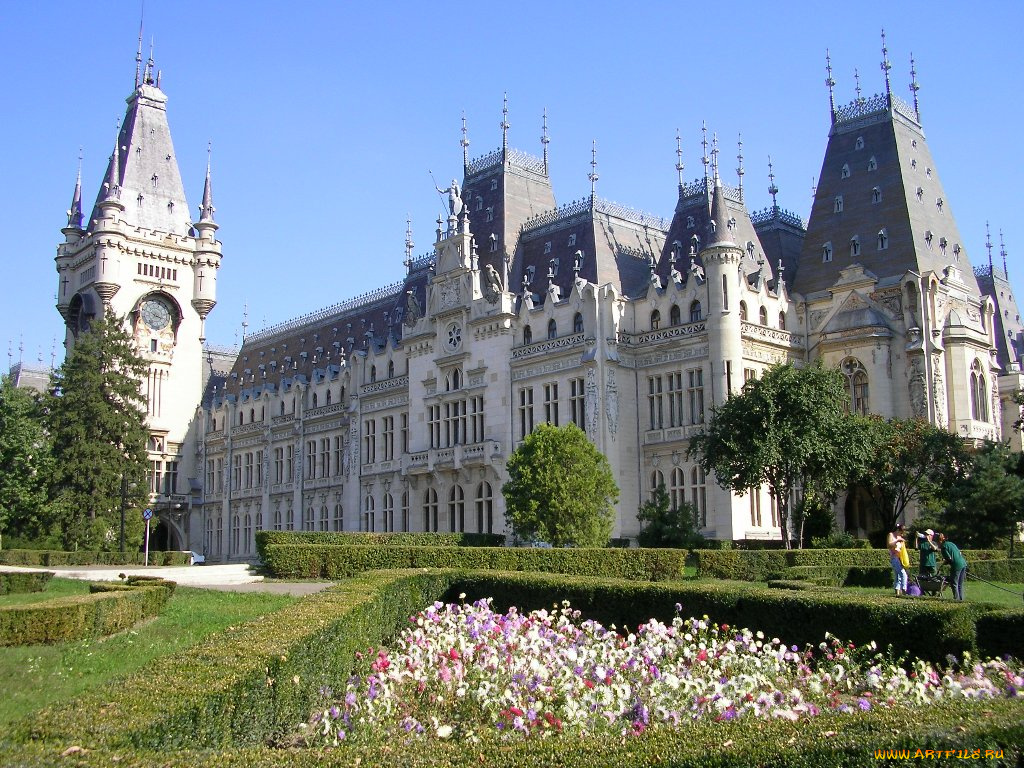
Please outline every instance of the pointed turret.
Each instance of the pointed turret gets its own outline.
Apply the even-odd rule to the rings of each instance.
[[[83,230],[83,216],[81,202],[81,153],[79,159],[79,164],[73,196],[70,208],[67,212],[67,225],[61,232],[69,239],[77,239],[81,234]]]
[[[200,209],[200,221],[194,227],[204,235],[208,232],[212,234],[217,228],[214,218],[215,209],[212,198],[210,148],[208,145],[208,159],[204,187]]]
[[[730,217],[725,201],[723,188],[720,179],[716,173],[714,181],[708,237],[706,241],[707,247],[720,246],[736,246],[733,236],[733,229],[736,221]]]
[[[120,170],[120,128],[109,160],[108,167],[104,182],[100,190],[96,206],[98,215],[94,215],[93,219],[101,217],[111,217],[113,210],[122,211],[126,208],[121,201]]]

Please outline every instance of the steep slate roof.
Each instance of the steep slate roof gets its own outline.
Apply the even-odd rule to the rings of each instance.
[[[884,94],[857,100],[835,112],[799,265],[792,289],[808,295],[829,288],[838,278],[840,271],[856,261],[881,278],[905,273],[933,271],[941,275],[945,266],[956,265],[962,270],[969,291],[978,296],[978,287],[969,267],[968,256],[930,152],[916,110],[893,95]],[[878,249],[878,233],[885,229],[889,246],[883,250]],[[859,237],[860,255],[851,255],[851,239]],[[823,247],[831,242],[832,261],[823,261]],[[842,211],[836,211],[836,199],[842,196]],[[875,201],[875,188],[882,199]]]
[[[182,235],[188,234],[191,220],[168,124],[166,110],[167,96],[154,84],[140,84],[127,99],[128,106],[117,140],[117,152],[112,154],[103,179],[110,179],[113,162],[118,161],[114,176],[121,188],[119,200],[125,208],[125,218],[137,227]],[[87,229],[91,227],[91,221],[99,216],[99,204],[107,194],[106,183],[100,189]]]
[[[982,293],[991,297],[995,305],[995,311],[993,321],[998,364],[1001,370],[1007,371],[1011,363],[1021,364],[1024,359],[1024,331],[1019,310],[1005,268],[995,267],[991,262],[987,265],[975,268],[975,275]]]

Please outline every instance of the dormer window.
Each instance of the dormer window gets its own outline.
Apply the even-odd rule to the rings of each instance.
[[[488,206],[486,210],[486,214],[485,218],[487,222],[493,221],[494,215],[494,211],[493,206]]]
[[[868,160],[867,171],[873,171],[877,170],[877,159],[873,156]]]
[[[877,239],[877,246],[878,250],[886,250],[888,247],[888,239],[887,230],[883,228],[883,229],[878,232]]]
[[[660,311],[656,309],[651,312],[650,320],[651,330],[655,330],[659,329],[661,320]]]
[[[837,195],[834,200],[834,213],[843,213],[843,195]]]
[[[574,233],[569,235],[569,237],[567,245],[570,246],[575,246],[576,244],[577,235]]]
[[[930,249],[932,242],[933,238],[933,234],[930,230],[926,230],[925,237],[926,244]]]
[[[850,177],[850,169],[848,164],[843,164],[841,171],[841,179],[845,179]]]
[[[544,245],[544,254],[548,254],[551,253],[552,249],[552,245],[551,241],[547,241]]]
[[[482,197],[478,196],[476,199],[476,210],[483,210],[484,206],[484,201]]]
[[[497,251],[497,240],[493,232],[489,239],[489,251],[493,253]]]
[[[872,203],[875,204],[880,203],[882,199],[882,194],[880,188],[876,186],[872,190]]]
[[[687,218],[686,225],[687,229],[695,229],[695,220],[693,216],[688,216]]]
[[[831,262],[833,257],[833,248],[831,242],[828,242],[823,245],[822,250],[822,262],[824,263]]]
[[[941,237],[939,243],[940,251],[944,256],[948,243],[947,238]]]
[[[860,150],[864,148],[864,140],[862,136],[857,136],[855,143],[855,149]]]
[[[916,195],[919,201],[919,202],[923,201],[923,197],[924,193],[923,187],[919,186],[916,191]]]
[[[944,204],[943,198],[939,197],[936,201],[936,206],[938,211],[941,212],[943,208]]]
[[[490,189],[492,191],[497,191],[498,187],[498,182],[497,178],[495,178],[491,180]]]
[[[954,259],[958,262],[960,256],[961,248],[959,244],[955,244],[953,248]]]
[[[917,165],[917,163],[916,159],[912,159],[911,162],[911,167],[915,169],[916,169]]]
[[[858,257],[860,254],[860,248],[859,237],[855,235],[850,241],[850,253],[851,257]]]

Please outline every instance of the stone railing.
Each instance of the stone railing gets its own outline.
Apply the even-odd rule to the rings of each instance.
[[[233,436],[241,436],[261,432],[265,427],[264,423],[260,422],[231,427],[231,432]]]
[[[512,359],[515,360],[523,359],[538,354],[545,353],[557,350],[570,348],[585,343],[585,333],[579,333],[542,341],[512,349]]]
[[[670,339],[697,335],[706,331],[706,320],[697,322],[653,330],[637,334],[632,334],[620,330],[617,335],[617,343],[627,346],[638,346],[662,341]]]
[[[345,410],[343,403],[334,403],[332,404],[306,410],[304,414],[306,418],[314,418],[332,414],[340,413]],[[278,419],[282,417],[274,417]]]
[[[714,189],[714,183],[713,179],[709,177],[695,179],[693,182],[683,183],[680,187],[680,201],[688,201],[694,198],[710,198]],[[742,191],[739,187],[735,187],[722,183],[723,195],[728,199],[739,203],[743,203],[743,195]]]
[[[369,395],[394,389],[407,388],[409,383],[409,376],[401,376],[388,379],[380,380],[360,387],[360,395]]]
[[[802,348],[804,344],[803,338],[798,334],[783,330],[768,327],[745,321],[741,321],[741,335],[764,340],[773,343]]]
[[[759,211],[755,212],[750,215],[751,222],[755,227],[764,224],[770,223],[777,220],[781,222],[801,229],[805,228],[804,222],[800,216],[790,211],[781,208],[777,206],[772,206]]]
[[[546,174],[543,160],[520,150],[509,148],[504,157],[510,165],[542,175]],[[496,149],[471,161],[465,170],[465,175],[467,176],[481,172],[495,166],[502,164],[503,158],[503,149]]]
[[[469,445],[458,445],[446,448],[433,448],[426,451],[404,454],[401,464],[403,474],[426,474],[438,467],[451,467],[459,469],[465,466],[485,466],[494,463],[495,459],[502,456],[501,444],[493,440],[487,440]]]
[[[704,428],[704,424],[694,424],[676,427],[672,427],[660,429],[648,430],[644,432],[644,444],[652,444],[682,440],[687,440],[701,433]]]

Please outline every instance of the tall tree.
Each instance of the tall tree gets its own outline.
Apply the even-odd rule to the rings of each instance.
[[[557,546],[606,546],[615,523],[613,507],[619,493],[607,460],[576,425],[570,424],[560,428],[543,422],[527,436],[509,458],[507,465],[509,480],[501,487],[506,503],[506,516],[517,538],[542,540]]]
[[[1011,451],[1007,445],[999,443],[987,443],[973,455],[961,481],[952,489],[951,502],[940,517],[945,530],[952,539],[956,540],[961,548],[991,548],[1001,540],[1012,539],[1022,515],[1021,509],[1024,502],[1024,479],[1016,473],[1019,455]]]
[[[746,382],[740,394],[731,397],[719,408],[714,409],[706,429],[691,440],[688,455],[696,457],[706,472],[714,472],[720,486],[742,493],[766,484],[779,509],[782,540],[790,547],[793,534],[790,529],[791,505],[799,488],[811,488],[822,497],[831,497],[859,472],[867,458],[868,444],[863,420],[847,413],[848,397],[843,376],[838,370],[824,368],[819,362],[801,369],[789,364],[772,366],[759,378]]]
[[[54,375],[52,393],[47,401],[47,420],[55,457],[59,518],[62,538],[67,548],[117,548],[117,532],[122,502],[136,508],[145,502],[147,489],[144,480],[147,457],[146,404],[139,387],[147,372],[147,364],[137,353],[134,341],[121,322],[109,311],[79,335],[71,352]],[[126,500],[121,496],[125,478],[128,490]]]
[[[872,418],[870,431],[873,448],[864,481],[877,515],[889,532],[903,517],[907,507],[912,503],[920,501],[944,506],[954,485],[958,481],[969,462],[963,443],[957,435],[920,419],[886,419]]]
[[[37,535],[43,526],[52,471],[49,439],[44,428],[39,400],[35,393],[15,387],[9,376],[2,376],[0,380],[0,548],[5,533],[26,536]]]

